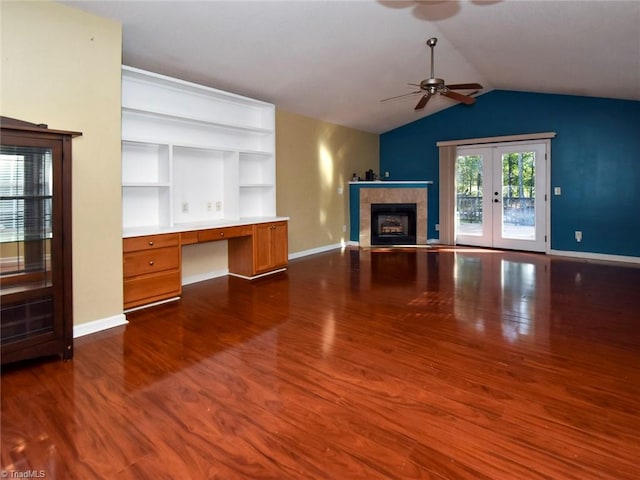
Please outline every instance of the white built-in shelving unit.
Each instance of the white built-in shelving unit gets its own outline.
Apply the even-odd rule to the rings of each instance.
[[[122,66],[122,172],[123,226],[124,232],[180,230],[180,226],[239,222],[243,220],[275,216],[275,108],[272,104],[130,67]]]

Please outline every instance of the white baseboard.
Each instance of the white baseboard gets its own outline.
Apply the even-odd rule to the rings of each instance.
[[[440,240],[438,239],[427,239],[427,241],[426,245],[440,245]],[[359,247],[360,245],[358,241],[350,241],[346,243],[346,246],[350,246]],[[409,245],[412,246],[416,246],[420,247],[421,246],[426,246],[424,245]],[[376,245],[376,247],[383,247],[383,245]]]
[[[230,272],[228,275],[247,280],[253,280],[264,277],[272,275],[278,273],[283,272],[287,270],[286,268],[281,268],[253,276],[247,276]]]
[[[166,299],[150,303],[136,307],[133,307],[125,310],[124,314],[131,312],[148,308],[164,304],[180,300],[181,297],[177,296],[178,297],[173,297]]]
[[[182,284],[183,286],[204,281],[216,278],[227,276],[229,273],[228,269],[222,269],[224,270],[213,271],[195,275],[190,276],[182,278]]]
[[[289,254],[288,259],[291,260],[303,257],[310,255],[321,253],[338,249],[343,248],[347,245],[343,242],[336,244],[328,245],[294,253]]]
[[[624,256],[618,255],[604,254],[585,252],[565,251],[553,250],[548,251],[550,255],[561,256],[590,260],[611,261],[629,263],[640,264],[640,257]]]
[[[125,325],[129,323],[124,314],[119,314],[114,316],[83,323],[78,325],[74,325],[73,330],[73,337],[76,338],[115,327]]]

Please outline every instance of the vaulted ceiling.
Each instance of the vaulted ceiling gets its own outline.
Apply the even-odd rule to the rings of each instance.
[[[435,74],[449,83],[477,82],[484,86],[483,92],[501,89],[640,100],[640,1],[518,1],[514,0],[332,1],[108,1],[62,1],[61,3],[123,23],[123,63],[129,65],[275,103],[280,109],[374,133],[384,132],[456,104],[448,98],[435,96],[423,110],[413,110],[420,94],[383,103],[379,100],[416,90],[407,83],[418,83],[429,76],[429,50],[425,43],[430,36],[439,38],[435,51]]]

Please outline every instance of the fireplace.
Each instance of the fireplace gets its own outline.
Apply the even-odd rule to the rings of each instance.
[[[350,198],[358,207],[356,213],[359,217],[356,224],[359,247],[372,247],[372,230],[371,226],[372,214],[371,204],[416,204],[416,240],[413,245],[427,245],[427,195],[428,191],[426,187],[427,182],[422,181],[423,185],[412,184],[406,185],[406,182],[379,181],[375,182],[357,182],[349,185],[354,198]]]
[[[371,203],[371,245],[414,245],[417,243],[416,238],[416,212],[417,208],[415,203]]]

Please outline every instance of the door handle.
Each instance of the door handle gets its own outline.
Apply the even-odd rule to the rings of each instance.
[[[500,200],[496,198],[496,199],[493,200],[495,204],[496,203],[500,203]]]

